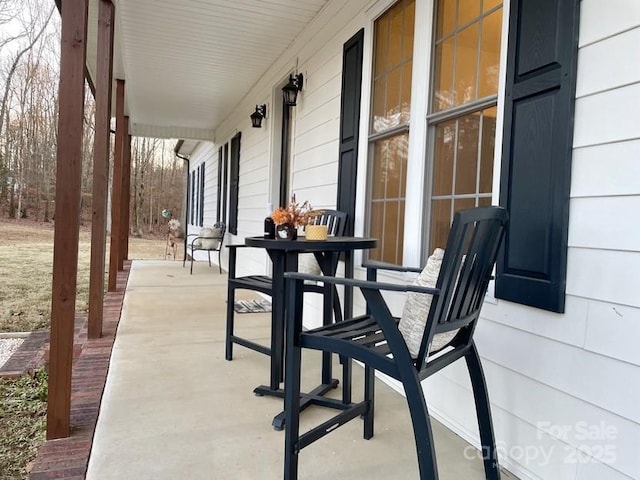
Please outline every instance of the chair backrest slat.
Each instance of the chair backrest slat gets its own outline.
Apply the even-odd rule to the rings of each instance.
[[[508,219],[508,212],[500,207],[480,207],[455,213],[436,286],[441,291],[431,304],[416,366],[419,370],[424,366],[429,346],[437,330],[444,331],[455,326],[456,328],[465,327],[469,333],[464,344],[471,342],[471,337],[482,306]]]
[[[313,218],[310,222],[310,224],[317,225],[327,225],[328,234],[335,236],[343,236],[346,226],[347,213],[335,210],[323,210],[321,214]]]

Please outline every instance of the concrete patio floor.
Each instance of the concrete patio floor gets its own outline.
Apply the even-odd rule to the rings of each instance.
[[[252,393],[253,387],[268,382],[269,364],[264,355],[236,346],[234,360],[230,362],[224,360],[226,278],[204,262],[195,263],[193,275],[177,261],[133,261],[103,397],[86,478],[91,480],[130,479],[282,479],[284,433],[272,429],[271,420],[282,408],[282,399],[256,396]],[[362,422],[353,421],[303,450],[300,456],[300,479],[418,479],[416,456],[408,412],[404,398],[378,380],[376,387],[376,422],[374,439],[367,441],[362,438]],[[465,459],[466,442],[434,421],[436,450],[441,480],[471,480],[484,478],[481,461]],[[237,314],[238,334],[268,343],[270,314]],[[317,383],[320,367],[319,357],[311,351],[304,359],[303,386]],[[302,415],[302,428],[326,416],[321,409],[309,409]],[[354,366],[354,397],[361,397],[362,368]]]

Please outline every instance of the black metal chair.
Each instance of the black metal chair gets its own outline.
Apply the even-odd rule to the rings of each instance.
[[[226,360],[232,360],[234,343],[267,355],[271,355],[271,348],[238,336],[234,333],[235,321],[234,305],[235,301],[235,291],[241,289],[255,291],[272,296],[272,278],[267,275],[253,275],[236,277],[236,261],[238,248],[245,248],[245,245],[239,244],[237,245],[227,245],[229,252],[229,264],[227,310],[226,341],[225,356]],[[345,230],[347,218],[347,214],[343,212],[334,210],[324,210],[314,218],[309,224],[327,225],[328,235],[342,236]],[[342,320],[340,305],[337,295],[334,295],[333,308],[336,321]],[[304,288],[306,292],[323,293],[322,285],[307,283]]]
[[[324,282],[359,287],[367,303],[368,314],[342,322],[307,331],[302,330],[302,291],[304,282],[317,278],[299,273],[285,273],[288,284],[285,375],[285,462],[284,479],[297,480],[298,456],[301,450],[345,423],[359,416],[364,417],[364,439],[371,439],[374,433],[374,371],[378,370],[402,382],[411,416],[421,480],[438,478],[430,419],[421,381],[461,358],[465,359],[472,383],[484,459],[486,479],[497,480],[500,476],[487,390],[480,359],[473,340],[473,335],[508,219],[507,211],[499,207],[482,207],[456,213],[453,222],[435,288],[323,277]],[[353,403],[348,392],[340,399],[314,398],[315,404],[338,409],[337,415],[301,435],[299,431],[301,356],[302,347],[333,353],[363,362],[365,366],[364,401]],[[431,303],[417,356],[412,356],[398,326],[398,320],[392,316],[382,296],[382,291],[412,292],[426,294],[421,298],[430,298]],[[457,330],[445,345],[435,346],[434,338]],[[376,265],[368,271],[368,278],[375,278]]]
[[[189,255],[190,259],[190,274],[193,274],[193,269],[194,255],[196,251],[206,251],[208,256],[209,267],[211,267],[211,252],[218,252],[218,257],[219,273],[222,274],[221,261],[221,251],[227,226],[222,222],[217,222],[213,227],[213,231],[212,235],[202,236],[199,234],[188,234],[186,240],[186,247],[187,253],[183,260],[183,268]]]

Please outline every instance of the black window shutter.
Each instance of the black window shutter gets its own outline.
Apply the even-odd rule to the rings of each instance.
[[[221,203],[222,181],[222,171],[223,153],[223,149],[221,145],[218,152],[218,165],[217,188],[216,213],[216,222],[221,221]]]
[[[577,56],[578,50],[579,0],[510,0],[510,10],[503,146],[500,191],[500,204],[510,211],[510,223],[503,251],[498,263],[495,297],[556,312],[564,312],[566,277],[568,226]]]
[[[222,185],[222,214],[221,212],[222,221],[228,223],[227,214],[227,207],[228,175],[228,170],[229,148],[229,143],[227,142],[224,147],[224,153],[222,175],[223,180]]]
[[[345,235],[353,235],[354,231],[358,148],[361,98],[364,29],[362,29],[345,43],[343,49],[342,82],[340,128],[339,163],[338,168],[337,209],[348,214]]]
[[[199,199],[200,205],[200,211],[199,221],[201,227],[204,223],[204,202],[205,194],[204,196],[205,176],[205,164],[203,163],[200,168],[201,168],[200,181],[200,201]]]
[[[191,173],[191,191],[190,193],[191,201],[190,222],[193,226],[195,223],[195,213],[194,213],[196,208],[195,203],[195,171],[194,169]]]
[[[238,205],[239,183],[240,144],[241,134],[240,132],[231,139],[230,168],[229,222],[228,229],[231,234],[237,235]]]

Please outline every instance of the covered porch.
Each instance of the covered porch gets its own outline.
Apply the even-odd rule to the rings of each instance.
[[[193,276],[179,261],[132,261],[126,286],[120,318],[92,444],[80,454],[73,447],[79,435],[89,439],[98,412],[68,439],[58,440],[58,458],[49,454],[37,462],[30,478],[46,478],[53,473],[66,479],[71,473],[82,474],[83,461],[88,479],[159,478],[211,479],[281,478],[283,466],[284,432],[274,431],[270,420],[283,408],[282,400],[271,397],[256,397],[251,390],[269,378],[269,363],[267,357],[239,346],[232,362],[224,360],[224,342],[226,275],[220,275],[204,262],[196,262]],[[404,397],[378,380],[376,399],[376,435],[367,442],[362,437],[362,422],[351,422],[308,450],[301,460],[300,475],[307,479],[417,478],[417,464],[410,420]],[[434,422],[435,444],[442,479],[482,479],[484,474],[478,451],[439,423]],[[238,314],[238,332],[257,341],[268,342],[270,313]],[[304,357],[304,381],[312,385],[320,373],[320,357]],[[309,409],[302,415],[303,426],[317,421],[324,411]],[[362,368],[354,367],[354,395],[361,395]],[[101,368],[96,364],[86,364],[80,359],[77,364],[81,369]],[[92,340],[88,340],[83,352],[90,352]],[[104,345],[104,339],[92,341]],[[83,403],[76,397],[72,403]]]

